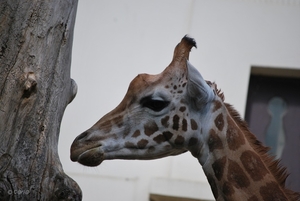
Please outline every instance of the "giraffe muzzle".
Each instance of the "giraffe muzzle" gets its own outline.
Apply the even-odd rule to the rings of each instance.
[[[71,146],[71,153],[70,157],[73,162],[77,162],[83,165],[88,166],[98,166],[104,159],[104,154],[101,148],[102,145],[100,141],[94,141],[88,140],[85,138],[89,135],[87,131],[77,137],[73,142]]]
[[[91,167],[100,165],[104,159],[104,154],[99,146],[97,147],[86,150],[87,149],[78,149],[72,145],[71,150],[71,157],[70,157],[73,162],[77,162],[83,165],[87,166],[91,166]]]
[[[95,149],[91,149],[84,152],[77,157],[73,157],[73,159],[71,155],[71,160],[75,162],[77,162],[83,165],[92,167],[100,165],[104,159],[103,154],[100,150],[99,152],[99,148],[93,148]]]

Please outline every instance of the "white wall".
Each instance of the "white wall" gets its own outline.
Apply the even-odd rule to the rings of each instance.
[[[158,192],[164,184],[175,184],[165,186],[165,192],[183,195],[188,194],[192,197],[212,198],[206,179],[198,162],[189,153],[179,156],[150,161],[126,161],[122,160],[106,161],[98,167],[94,168],[85,167],[70,161],[69,156],[70,145],[76,136],[90,127],[105,114],[115,107],[121,100],[125,94],[129,83],[138,73],[146,72],[152,74],[160,73],[171,61],[174,48],[184,35],[188,33],[197,40],[198,49],[193,49],[190,58],[191,63],[199,69],[205,79],[215,81],[225,94],[226,101],[234,105],[243,116],[244,114],[250,69],[250,65],[260,65],[278,67],[300,68],[300,1],[296,0],[191,0],[166,0],[162,1],[128,0],[85,0],[79,2],[76,22],[72,66],[72,77],[77,83],[79,87],[78,94],[72,103],[67,107],[62,124],[59,145],[60,157],[65,171],[78,182],[83,191],[83,201],[103,200],[116,201],[148,201],[149,192]]]

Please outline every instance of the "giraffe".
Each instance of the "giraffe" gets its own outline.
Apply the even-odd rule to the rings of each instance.
[[[193,38],[185,36],[175,48],[173,58],[169,66],[161,73],[156,75],[140,74],[132,80],[125,96],[119,105],[113,110],[104,116],[89,129],[78,136],[71,145],[71,160],[87,166],[98,166],[103,160],[118,159],[139,159],[150,160],[183,153],[189,151],[200,163],[211,187],[215,199],[219,201],[228,200],[237,201],[246,200],[251,201],[262,200],[267,201],[280,200],[300,200],[299,194],[285,188],[285,181],[287,176],[286,169],[280,166],[278,161],[267,154],[268,148],[263,146],[249,130],[246,124],[240,117],[237,111],[230,105],[224,102],[224,96],[215,83],[205,81],[196,68],[188,61],[190,50],[197,45]]]

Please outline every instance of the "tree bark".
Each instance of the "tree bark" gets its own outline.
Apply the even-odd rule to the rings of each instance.
[[[73,38],[73,33],[78,0],[0,0],[0,7],[0,200],[81,200],[82,194],[78,184],[64,173],[58,154],[58,142],[60,125],[65,108],[76,95],[77,85],[70,77],[71,54]]]

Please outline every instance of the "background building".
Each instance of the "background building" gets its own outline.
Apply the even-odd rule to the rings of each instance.
[[[79,2],[74,37],[72,67],[72,77],[78,84],[78,94],[72,103],[67,107],[62,124],[59,145],[59,153],[65,171],[78,182],[83,191],[83,201],[105,200],[114,201],[148,201],[150,193],[157,194],[206,200],[214,200],[209,185],[198,161],[189,153],[178,156],[149,161],[128,161],[122,160],[106,161],[96,168],[89,168],[70,161],[69,157],[71,144],[75,137],[90,127],[104,115],[119,104],[126,92],[130,82],[138,73],[158,74],[171,62],[174,48],[184,35],[188,34],[196,39],[198,48],[191,51],[190,61],[201,73],[206,80],[215,81],[224,93],[226,102],[231,103],[244,117],[246,109],[247,97],[250,76],[254,66],[267,68],[267,74],[272,72],[271,68],[280,69],[279,74],[285,74],[284,69],[293,69],[300,70],[300,0],[166,0],[162,1],[130,0],[87,0]],[[290,155],[295,161],[300,161],[299,155]],[[297,75],[297,71],[293,71],[292,75]],[[299,90],[294,96],[299,96]]]

